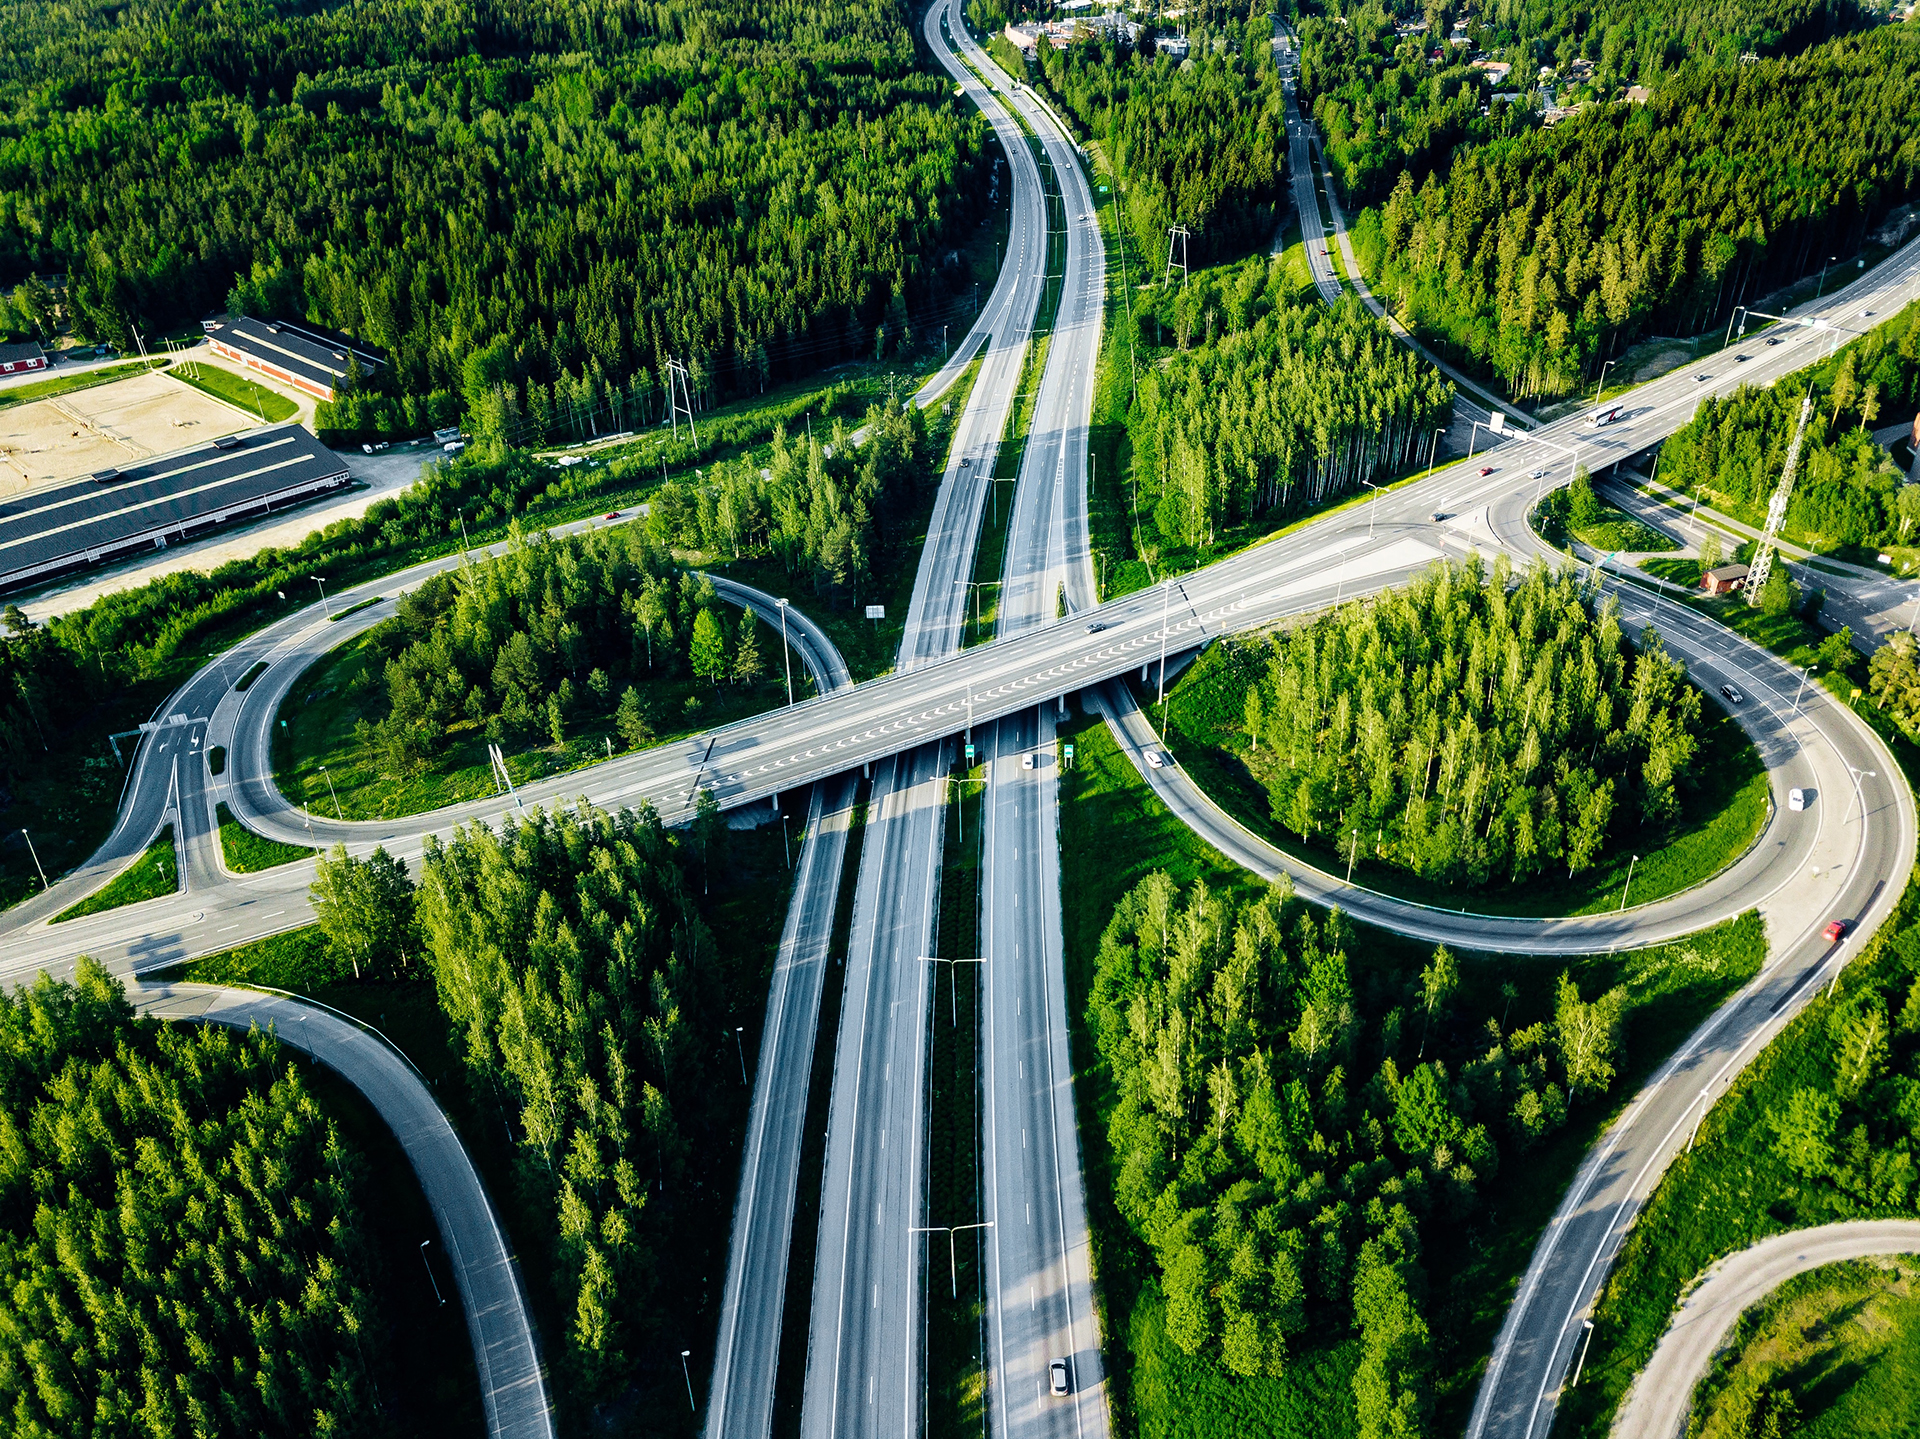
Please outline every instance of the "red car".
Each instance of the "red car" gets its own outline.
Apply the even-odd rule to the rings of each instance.
[[[620,519],[620,512],[616,511],[607,513],[604,517],[608,521]]]
[[[1843,939],[1847,928],[1846,921],[1836,920],[1829,923],[1823,931],[1824,937],[1829,943],[1838,943]]]
[[[1483,477],[1493,473],[1493,467],[1489,466],[1484,466],[1478,469],[1478,475]]]

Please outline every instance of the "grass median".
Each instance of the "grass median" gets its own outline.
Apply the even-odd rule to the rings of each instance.
[[[52,921],[56,924],[178,892],[178,862],[175,849],[173,825],[169,822],[149,845],[141,857],[119,873],[107,886],[56,915]]]
[[[224,801],[217,805],[218,831],[226,868],[236,873],[254,873],[310,858],[318,851],[309,847],[282,843],[254,833],[239,822]]]

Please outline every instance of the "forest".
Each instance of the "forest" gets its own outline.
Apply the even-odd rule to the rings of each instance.
[[[136,1019],[118,980],[83,958],[71,983],[47,978],[0,996],[0,1292],[0,1403],[12,1434],[75,1439],[182,1434],[230,1436],[388,1433],[378,1396],[386,1351],[358,1190],[362,1161],[341,1140],[270,1035]]]
[[[1517,987],[1506,983],[1492,1008],[1462,994],[1461,964],[1442,947],[1413,975],[1356,952],[1356,931],[1338,910],[1320,918],[1280,883],[1241,903],[1197,883],[1185,891],[1157,872],[1120,900],[1100,942],[1087,1016],[1118,1097],[1109,1121],[1118,1210],[1153,1255],[1171,1340],[1188,1354],[1207,1354],[1238,1375],[1283,1374],[1293,1356],[1353,1332],[1361,1342],[1352,1395],[1362,1439],[1414,1439],[1427,1434],[1434,1368],[1422,1239],[1429,1226],[1470,1224],[1481,1191],[1509,1159],[1558,1130],[1572,1107],[1607,1092],[1622,1058],[1625,989],[1583,995],[1571,977],[1560,975],[1550,1016],[1509,1028]]]
[[[1191,230],[1190,264],[1213,264],[1268,241],[1280,219],[1287,149],[1283,94],[1270,49],[1271,25],[1264,11],[1248,20],[1235,50],[1201,45],[1185,63],[1108,38],[1082,40],[1060,50],[1040,40],[1037,77],[1054,98],[1103,146],[1119,180],[1124,213],[1134,244],[1143,255],[1165,258],[1168,227],[1183,224]]]
[[[1452,387],[1437,371],[1403,347],[1353,298],[1331,308],[1295,300],[1282,268],[1258,256],[1141,299],[1135,315],[1143,342],[1176,346],[1163,365],[1144,365],[1127,422],[1137,483],[1138,550],[1211,545],[1218,534],[1261,516],[1292,514],[1409,466],[1452,413]]]
[[[650,499],[646,533],[660,546],[735,559],[766,554],[778,557],[790,575],[807,578],[815,596],[869,593],[892,576],[914,537],[910,530],[919,508],[938,481],[946,422],[929,423],[923,410],[910,402],[870,409],[859,444],[837,418],[827,439],[790,437],[777,427],[764,466],[756,454],[715,466],[694,480],[665,483]]]
[[[736,1056],[712,1043],[750,984],[738,954],[716,942],[702,917],[700,895],[709,870],[727,864],[725,825],[709,804],[682,838],[670,836],[650,809],[607,814],[583,804],[576,810],[526,816],[495,831],[482,824],[461,827],[449,841],[431,840],[411,904],[439,999],[478,1094],[494,1096],[515,1136],[518,1182],[547,1223],[549,1251],[539,1256],[561,1297],[567,1332],[554,1337],[569,1403],[585,1407],[623,1389],[662,1315],[662,1298],[699,1276],[697,1256],[676,1251],[675,1237],[693,1207],[713,1203],[700,1184],[727,1186],[734,1161],[719,1141],[739,1102],[726,1078]]]
[[[1361,848],[1380,860],[1443,883],[1477,887],[1517,884],[1561,870],[1577,875],[1626,837],[1663,829],[1677,817],[1701,730],[1701,697],[1650,628],[1630,645],[1611,599],[1603,605],[1576,573],[1533,566],[1515,579],[1503,554],[1488,568],[1477,560],[1434,566],[1406,586],[1248,645],[1246,709],[1250,769],[1266,787],[1275,823],[1332,853]]]
[[[1915,191],[1920,160],[1904,124],[1920,102],[1920,26],[1895,25],[1818,46],[1796,57],[1677,73],[1644,104],[1593,105],[1556,125],[1457,150],[1446,174],[1401,172],[1385,202],[1362,213],[1353,230],[1356,254],[1378,293],[1395,301],[1403,319],[1450,358],[1497,378],[1519,397],[1558,397],[1574,389],[1622,346],[1650,334],[1693,334],[1725,323],[1734,310],[1805,274],[1832,253],[1848,254]]]
[[[613,717],[627,747],[638,747],[651,737],[640,690],[656,679],[692,673],[711,682],[750,683],[760,678],[766,658],[750,611],[735,630],[709,582],[676,569],[635,527],[556,537],[543,533],[512,541],[507,552],[423,582],[399,601],[396,616],[369,633],[373,670],[383,675],[388,709],[378,720],[360,719],[355,738],[393,774],[419,774],[461,731],[482,730],[492,742],[562,743],[569,728],[587,717]]]
[[[1905,485],[1905,474],[1871,436],[1878,420],[1907,416],[1920,401],[1920,304],[1912,305],[1829,358],[1763,388],[1744,386],[1723,397],[1705,399],[1690,422],[1668,439],[1660,452],[1659,480],[1758,521],[1779,481],[1805,396],[1814,400],[1785,525],[1787,538],[1816,550],[1920,543],[1920,487]]]
[[[209,311],[296,312],[386,349],[392,362],[321,417],[322,426],[353,435],[414,432],[489,402],[511,435],[531,439],[584,386],[612,387],[642,423],[663,411],[668,358],[689,363],[695,407],[855,355],[891,355],[912,344],[911,323],[959,304],[956,249],[987,200],[987,129],[921,61],[903,0],[857,0],[822,13],[778,1],[507,5],[475,0],[420,6],[372,0],[325,8],[263,0],[222,8],[39,0],[9,9],[10,42],[0,84],[0,287],[64,272],[68,309],[80,332],[118,344],[190,323]],[[5,315],[16,330],[36,328],[27,305]]]

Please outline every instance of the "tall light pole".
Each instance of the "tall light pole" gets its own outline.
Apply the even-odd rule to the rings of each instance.
[[[737,1025],[732,1032],[736,1040],[736,1048],[739,1059],[743,1088],[748,1083],[744,1063],[743,1040],[742,1042],[743,1027]]]
[[[950,1018],[952,1026],[957,1028],[957,981],[955,977],[955,967],[961,963],[979,964],[983,965],[987,962],[984,957],[952,958],[929,956],[920,956],[922,962],[935,963],[947,963],[950,967]]]
[[[1594,1327],[1593,1319],[1584,1319],[1585,1338],[1572,1382],[1568,1388],[1577,1387],[1582,1370]]]
[[[344,818],[337,800],[337,793],[334,789],[327,766],[321,765],[318,769],[326,779],[330,794],[336,809],[336,817],[343,822]]]
[[[690,1372],[687,1361],[690,1355],[690,1350],[683,1350],[679,1352],[683,1362],[683,1376],[686,1380],[690,1406],[690,1411],[697,1413],[697,1407],[695,1403],[690,1378]]]
[[[37,856],[37,851],[33,845],[27,829],[23,827],[21,832],[27,843],[35,864],[43,883],[43,892],[50,887],[46,878],[43,867]]]
[[[1860,770],[1848,765],[1849,772],[1855,783],[1855,794],[1858,798],[1863,812],[1863,822],[1865,812],[1863,788],[1859,782],[1864,778],[1877,777],[1877,772]],[[1853,802],[1850,798],[1848,809],[1842,820],[1843,825],[1849,822]]]
[[[934,1233],[945,1232],[949,1234],[950,1246],[950,1280],[953,1298],[957,1301],[957,1258],[954,1236],[957,1232],[995,1227],[992,1220],[980,1223],[956,1226],[914,1227],[909,1233]]]
[[[1163,583],[1163,621],[1161,634],[1162,642],[1158,681],[1158,704],[1164,705],[1164,687],[1168,632],[1168,623],[1170,612],[1170,596],[1173,578],[1169,576]]]
[[[1607,369],[1618,362],[1617,358],[1603,363],[1599,379],[1599,384],[1596,394],[1595,404],[1598,405],[1604,393],[1604,382]]]
[[[1430,446],[1429,468],[1427,472],[1427,477],[1431,477],[1437,458],[1437,446],[1438,440],[1445,432],[1444,427],[1435,431]]]
[[[1373,482],[1362,480],[1361,483],[1373,491],[1373,498],[1368,507],[1369,513],[1369,539],[1373,538],[1375,517],[1381,487]]]
[[[1824,281],[1829,268],[1836,261],[1837,257],[1830,256],[1827,264],[1823,266],[1819,283],[1816,293],[1816,302],[1824,292]]]
[[[1795,710],[1799,712],[1802,692],[1807,679],[1816,665],[1807,665],[1803,671],[1802,678],[1797,687],[1794,705]]]
[[[314,581],[319,588],[323,606],[328,618],[331,619],[330,605],[327,600],[324,589],[324,577],[314,576]]]
[[[788,706],[792,707],[793,697],[791,675],[791,659],[787,631],[787,612],[790,600],[782,598],[777,601],[780,611]]]
[[[438,1302],[443,1307],[445,1302],[444,1297],[438,1289],[437,1279],[434,1275],[427,1255],[427,1251],[430,1240],[422,1240],[420,1246],[420,1252],[423,1264],[427,1271]],[[302,1016],[304,1026],[305,1016]]]
[[[1631,857],[1629,872],[1623,891],[1623,895],[1619,910],[1624,912],[1630,892],[1631,880],[1639,856],[1635,855]]]

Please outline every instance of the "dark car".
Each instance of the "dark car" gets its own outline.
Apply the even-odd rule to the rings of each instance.
[[[1089,634],[1096,634],[1105,630],[1108,626],[1103,622],[1096,621],[1086,624],[1086,632]]]

